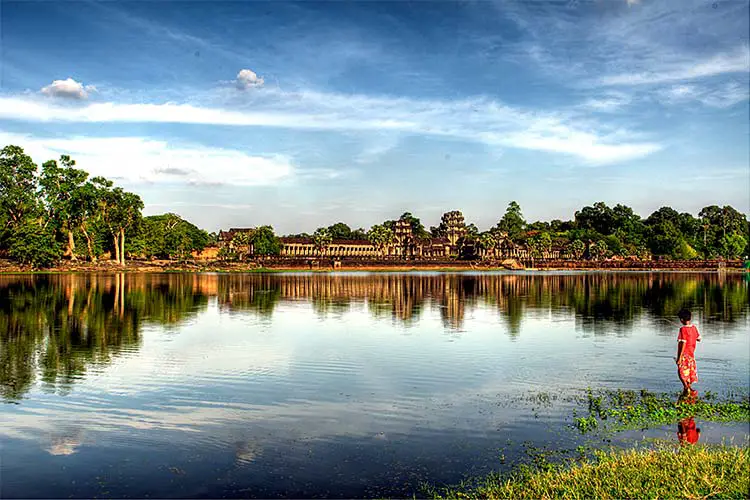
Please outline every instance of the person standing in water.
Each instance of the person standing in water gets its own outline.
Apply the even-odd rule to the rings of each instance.
[[[690,385],[698,381],[695,354],[696,343],[701,341],[701,337],[695,325],[691,325],[691,313],[688,309],[683,309],[677,314],[683,326],[679,330],[676,362],[678,367],[678,375],[684,387],[684,395],[696,393]]]

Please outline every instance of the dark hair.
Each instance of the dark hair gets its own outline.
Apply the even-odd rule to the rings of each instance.
[[[678,316],[680,320],[686,321],[690,321],[691,319],[691,312],[687,309],[682,309],[678,312]]]

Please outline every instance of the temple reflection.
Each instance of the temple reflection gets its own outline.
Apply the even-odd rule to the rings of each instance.
[[[308,304],[319,318],[345,314],[357,306],[377,321],[386,319],[407,327],[416,325],[425,314],[437,314],[446,330],[465,330],[466,317],[479,308],[497,314],[511,339],[520,335],[523,318],[575,317],[577,329],[596,335],[629,335],[635,321],[645,318],[673,317],[682,306],[702,311],[703,322],[734,322],[748,317],[748,281],[739,276],[720,277],[714,274],[661,274],[657,273],[487,274],[396,273],[350,274],[140,274],[118,273],[114,274],[30,275],[0,276],[0,394],[5,401],[19,400],[39,379],[45,390],[63,392],[94,367],[105,366],[118,357],[140,349],[142,328],[149,325],[176,329],[215,303],[221,314],[251,314],[270,321],[280,304]]]

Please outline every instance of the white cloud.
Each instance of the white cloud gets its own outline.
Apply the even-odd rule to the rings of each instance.
[[[693,80],[725,74],[746,73],[750,72],[750,53],[746,46],[729,53],[721,53],[707,59],[698,61],[690,59],[668,63],[661,63],[650,71],[633,73],[627,73],[605,76],[599,80],[600,84],[613,86],[624,85],[640,85],[666,83]]]
[[[258,76],[256,73],[249,69],[242,69],[238,74],[236,78],[236,84],[239,89],[245,89],[264,86],[264,79]]]
[[[626,94],[618,92],[612,92],[599,97],[587,99],[580,107],[596,112],[607,113],[617,112],[632,102],[632,97]]]
[[[113,137],[101,138],[77,137],[58,139],[47,139],[25,135],[0,132],[0,144],[18,144],[38,163],[67,154],[76,159],[76,165],[94,176],[102,175],[108,178],[134,182],[196,184],[200,185],[217,184],[248,186],[275,184],[293,176],[295,171],[290,159],[280,156],[265,157],[248,155],[240,151],[189,145],[172,145],[164,141],[138,137]]]
[[[661,90],[657,93],[657,97],[663,104],[674,105],[681,104],[692,101],[697,101],[707,106],[715,108],[728,108],[747,100],[750,99],[750,90],[746,85],[742,85],[738,82],[727,82],[720,85],[707,86],[703,85],[677,85]]]
[[[41,89],[41,93],[47,96],[81,100],[88,99],[89,93],[97,91],[95,86],[89,85],[84,86],[82,83],[76,81],[71,78],[68,78],[64,80],[54,80],[51,84],[46,86]]]
[[[7,119],[40,122],[101,123],[173,123],[264,127],[345,132],[370,131],[448,137],[495,146],[536,150],[571,155],[591,163],[609,163],[644,156],[661,148],[657,143],[637,141],[625,131],[615,136],[606,134],[600,126],[573,116],[524,110],[483,98],[448,101],[424,100],[308,92],[289,93],[268,89],[262,98],[253,97],[250,110],[247,102],[228,102],[223,106],[207,107],[189,104],[143,104],[97,103],[71,108],[26,98],[0,97],[0,119]],[[573,148],[568,145],[572,141],[577,145]]]

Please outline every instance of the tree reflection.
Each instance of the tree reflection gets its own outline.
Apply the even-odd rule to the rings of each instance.
[[[47,390],[66,391],[92,367],[108,365],[115,358],[140,347],[142,326],[178,327],[208,306],[209,297],[215,297],[219,310],[233,314],[251,314],[270,321],[280,302],[308,304],[320,318],[345,315],[359,303],[375,321],[387,319],[404,326],[416,325],[426,314],[438,314],[446,330],[463,330],[466,316],[478,308],[492,311],[506,323],[505,331],[512,338],[519,337],[524,318],[574,317],[579,328],[595,335],[629,335],[635,322],[645,318],[674,317],[681,307],[691,307],[704,322],[734,322],[748,317],[748,281],[741,276],[709,274],[647,273],[502,274],[233,274],[118,274],[106,275],[0,276],[0,394],[7,402],[19,399],[40,379]]]
[[[130,275],[120,273],[113,275],[49,275],[2,277],[0,281],[0,386],[0,395],[7,401],[19,400],[40,377],[45,390],[64,392],[91,367],[106,365],[124,352],[137,349],[140,345],[140,330],[144,324],[176,325],[207,305],[207,296],[195,290],[190,282],[191,276],[168,276]]]

